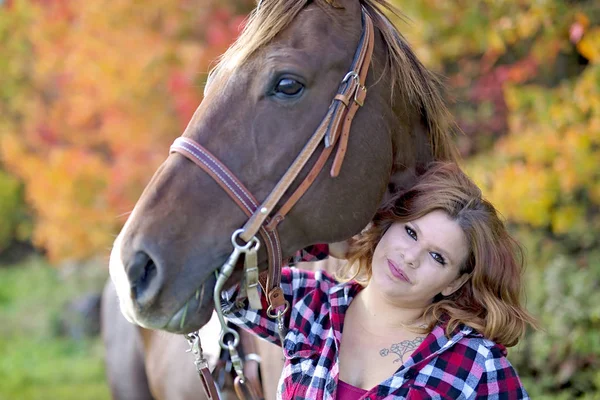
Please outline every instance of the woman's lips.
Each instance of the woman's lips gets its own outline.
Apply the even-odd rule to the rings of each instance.
[[[390,271],[391,272],[393,276],[408,283],[412,283],[408,277],[404,272],[397,264],[392,261],[388,259],[388,264]]]

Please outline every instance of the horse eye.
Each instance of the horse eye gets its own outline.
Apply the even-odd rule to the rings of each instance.
[[[302,83],[290,78],[282,78],[277,84],[275,88],[275,93],[280,94],[286,96],[295,96],[301,93],[304,87]]]

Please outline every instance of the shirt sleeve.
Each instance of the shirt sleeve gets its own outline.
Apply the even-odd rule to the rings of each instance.
[[[234,300],[237,293],[238,285],[224,293],[223,297],[224,309],[231,309],[225,314],[228,321],[268,341],[281,346],[276,319],[270,318],[267,314],[268,305],[264,293],[260,290],[262,310],[251,309],[245,299],[240,305]],[[337,282],[321,271],[308,271],[295,268],[285,267],[282,270],[281,286],[285,299],[289,304],[289,308],[284,317],[284,326],[292,328],[290,317],[293,307],[311,291],[326,291]]]
[[[494,346],[485,362],[485,369],[476,391],[476,398],[507,399],[530,399],[515,369],[505,356],[505,352],[497,346]]]
[[[329,248],[328,244],[316,244],[307,247],[297,252],[290,260],[289,265],[293,266],[300,262],[309,262],[322,260],[328,258],[329,254]]]

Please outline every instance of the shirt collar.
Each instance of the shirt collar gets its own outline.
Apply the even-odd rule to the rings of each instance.
[[[431,358],[447,350],[460,341],[464,337],[483,337],[480,333],[474,330],[470,327],[462,324],[456,327],[448,337],[445,333],[445,329],[447,325],[447,319],[443,319],[423,341],[419,347],[404,365],[407,369],[415,365]],[[335,342],[339,349],[345,314],[350,303],[364,287],[355,281],[339,284],[330,288],[329,295],[332,327],[335,333]]]
[[[328,291],[331,316],[331,322],[333,330],[335,334],[335,342],[339,350],[339,345],[343,328],[344,320],[348,307],[352,301],[356,296],[364,287],[355,281],[351,281],[346,283],[342,283],[334,286]]]

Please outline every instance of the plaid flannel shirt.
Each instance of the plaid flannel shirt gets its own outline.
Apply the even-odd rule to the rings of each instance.
[[[286,299],[291,305],[284,320],[288,330],[283,343],[285,362],[278,389],[278,399],[335,399],[339,373],[339,349],[345,312],[352,300],[362,288],[357,282],[340,283],[322,271],[312,272],[287,267],[283,269],[281,285]],[[438,325],[424,340],[407,361],[389,378],[367,392],[361,399],[473,399],[478,398],[501,399],[529,399],[515,370],[507,359],[506,348],[484,338],[481,334],[466,326],[459,327],[448,339],[442,325]],[[281,346],[275,321],[266,315],[266,302],[263,295],[263,311],[234,306],[235,288],[225,293],[225,302],[233,308],[227,316],[231,322],[271,342]],[[328,248],[316,245],[297,257],[304,261],[325,258]]]

